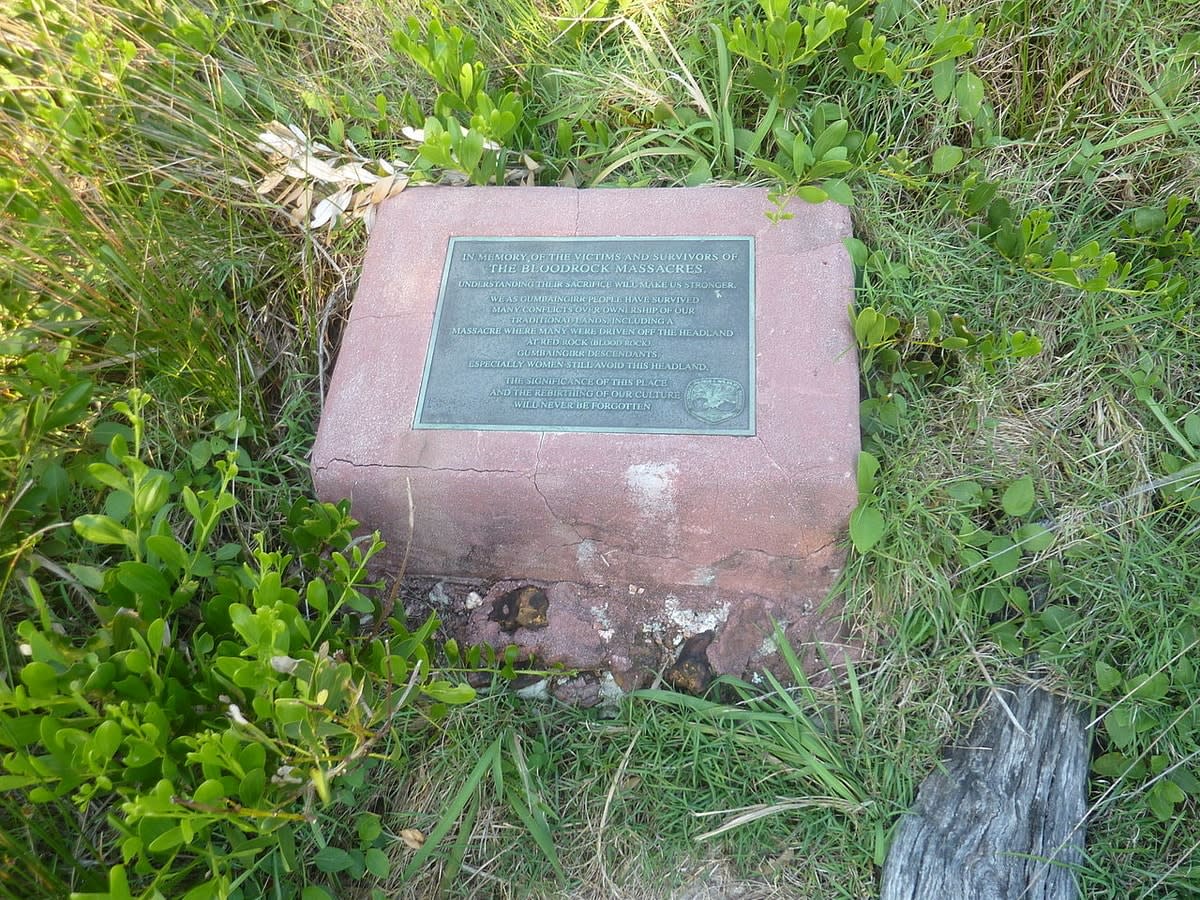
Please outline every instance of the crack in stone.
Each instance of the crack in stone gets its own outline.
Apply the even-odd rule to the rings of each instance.
[[[781,473],[790,487],[794,487],[794,479],[791,473],[783,467],[774,459],[765,442],[761,437],[756,437],[755,439],[770,464]],[[798,513],[797,507],[794,501],[793,492],[789,490],[789,495],[783,499],[794,516]]]
[[[361,321],[374,320],[394,321],[392,320],[425,320],[423,316],[411,313],[387,314],[380,314],[365,313],[354,316],[347,321],[347,326]]]
[[[771,560],[777,560],[798,563],[803,562],[834,542],[830,541],[822,546],[802,555],[793,555],[774,553],[762,549],[747,547],[739,548],[732,553],[712,563],[711,567],[720,568],[740,555],[747,554],[756,554]]]
[[[776,461],[771,453],[768,449],[764,440],[760,437],[756,436],[756,440],[770,464],[783,474],[790,482],[792,477],[790,473],[786,470]]]
[[[537,482],[537,477],[541,463],[541,454],[546,434],[541,433],[535,451],[535,459],[532,473],[525,473],[538,496],[541,500],[547,512],[554,521],[570,530],[575,536],[577,540],[573,543],[560,544],[559,549],[571,546],[577,547],[586,542],[586,540],[573,523],[565,521],[555,512]]]
[[[560,516],[557,515],[538,485],[535,478],[531,476],[530,479],[531,484],[538,496],[542,501],[548,513],[552,519],[568,529],[578,540],[574,543],[563,544],[559,546],[573,546],[577,547],[587,541],[579,532],[574,524],[563,520]]]
[[[439,467],[419,465],[378,463],[361,463],[341,457],[333,457],[327,463],[317,466],[318,472],[328,469],[332,463],[341,463],[356,468],[376,468],[406,470],[418,470],[436,472],[451,472],[485,474],[502,474],[527,475],[528,473],[516,470],[496,469],[482,469],[467,467]]]

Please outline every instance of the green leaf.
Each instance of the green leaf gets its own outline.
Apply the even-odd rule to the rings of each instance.
[[[1132,722],[1133,715],[1130,706],[1123,705],[1112,708],[1104,718],[1104,726],[1106,731],[1117,746],[1122,749],[1129,749],[1137,735]]]
[[[148,850],[153,853],[162,853],[173,849],[183,844],[185,840],[182,828],[178,826],[174,826],[165,831],[153,840],[149,845]]]
[[[875,505],[861,502],[851,514],[849,524],[849,531],[852,542],[856,550],[860,553],[866,553],[875,546],[884,535],[886,528],[886,522],[883,515]]]
[[[116,569],[116,576],[119,583],[134,593],[148,597],[160,599],[165,598],[169,591],[168,583],[160,571],[149,564],[126,560],[118,565]]]
[[[357,819],[356,828],[359,839],[363,842],[368,844],[374,841],[382,832],[382,823],[379,815],[372,813],[364,813]]]
[[[820,160],[831,150],[841,145],[849,130],[849,125],[846,119],[839,119],[828,126],[814,141],[812,148],[812,154],[815,160]]]
[[[349,869],[353,862],[352,856],[343,849],[331,846],[325,846],[313,858],[314,863],[323,873],[334,874]]]
[[[856,238],[851,237],[843,239],[843,243],[854,265],[860,268],[865,267],[869,254],[869,250],[867,246],[864,242]]]
[[[866,451],[861,451],[858,456],[857,467],[857,485],[860,495],[873,493],[876,481],[875,477],[879,470],[880,464],[877,458],[872,454]]]
[[[1025,476],[1008,486],[1002,498],[1002,507],[1009,516],[1017,517],[1025,515],[1031,511],[1034,503],[1034,488],[1032,476]]]
[[[60,428],[78,421],[84,412],[91,397],[93,385],[91,381],[85,379],[74,383],[62,394],[56,399],[50,408],[43,423],[43,427],[48,431]]]
[[[943,174],[952,170],[962,162],[964,155],[962,149],[953,145],[945,145],[938,148],[934,153],[932,159],[932,171],[936,174]]]
[[[322,613],[328,611],[328,590],[323,580],[316,578],[308,583],[306,589],[306,601],[310,607]]]
[[[467,684],[456,684],[443,680],[429,682],[421,688],[422,692],[436,701],[451,704],[461,704],[468,703],[476,697],[476,690]]]
[[[1096,660],[1094,664],[1095,674],[1097,685],[1102,692],[1108,692],[1113,690],[1121,683],[1122,677],[1120,671],[1113,666],[1100,660]]]
[[[204,805],[215,805],[225,798],[226,793],[223,781],[213,778],[204,781],[197,787],[193,795],[193,802]]]
[[[824,202],[830,198],[826,191],[813,185],[802,185],[796,189],[796,196],[808,203],[817,204]]]
[[[987,548],[989,561],[993,570],[998,578],[1006,578],[1014,573],[1020,565],[1021,550],[1009,537],[999,536],[990,541]]]
[[[1074,610],[1060,604],[1049,604],[1040,612],[1039,619],[1044,628],[1052,632],[1062,633],[1074,626],[1079,620],[1079,614]]]
[[[221,72],[219,82],[221,103],[227,110],[236,110],[246,105],[246,88],[243,80],[237,72],[227,68]]]
[[[1164,822],[1174,817],[1176,805],[1184,801],[1186,796],[1179,786],[1168,779],[1163,779],[1158,781],[1150,791],[1147,798],[1150,808],[1159,819]]]
[[[684,180],[684,186],[693,187],[705,184],[712,181],[713,176],[711,168],[707,160],[698,157],[690,169]]]
[[[109,872],[109,891],[108,900],[133,900],[124,865],[114,865]]]
[[[1014,537],[1024,552],[1033,553],[1040,553],[1047,549],[1053,544],[1055,536],[1054,531],[1038,523],[1030,523],[1016,530]]]
[[[114,658],[124,663],[127,670],[135,675],[145,675],[150,669],[150,662],[149,658],[145,652],[139,649],[125,651],[123,656],[119,654]]]
[[[1132,691],[1133,696],[1140,699],[1153,701],[1163,699],[1169,691],[1170,683],[1168,676],[1161,671],[1153,675],[1140,674],[1129,679],[1127,690]]]
[[[879,316],[875,309],[868,306],[854,315],[854,327],[856,339],[861,347],[869,346],[871,333]]]
[[[932,65],[932,72],[931,85],[935,98],[940,102],[945,103],[954,93],[956,78],[956,68],[954,59],[946,59]]]
[[[304,701],[294,698],[276,698],[275,703],[275,715],[279,725],[288,726],[304,720],[308,714],[308,709]],[[243,661],[236,661],[238,666],[244,665]]]
[[[108,463],[94,463],[87,466],[87,470],[92,476],[105,485],[116,490],[133,493],[128,479],[117,469]]]
[[[1175,769],[1168,777],[1182,789],[1186,793],[1196,797],[1200,796],[1200,780],[1185,767],[1182,766]]]
[[[376,877],[382,879],[387,878],[390,873],[390,861],[387,855],[381,849],[372,847],[368,849],[365,854],[365,864],[367,871]]]
[[[263,794],[266,784],[266,775],[262,768],[249,770],[239,784],[238,795],[243,805],[251,807],[256,806]]]
[[[84,539],[96,544],[121,544],[132,547],[136,544],[136,536],[130,531],[122,527],[117,521],[106,515],[87,514],[77,517],[73,522],[74,529]]]
[[[114,757],[120,746],[123,736],[123,730],[117,722],[112,720],[105,720],[98,725],[92,737],[92,753],[94,761],[103,765]]]
[[[955,87],[955,95],[963,119],[967,121],[973,120],[979,114],[985,93],[985,85],[979,77],[972,73],[965,73],[959,78]]]
[[[170,478],[164,474],[160,473],[149,478],[143,482],[135,495],[134,502],[135,513],[144,520],[149,518],[159,511],[169,498],[170,494]]]
[[[165,535],[152,535],[146,539],[147,549],[154,554],[169,567],[176,572],[186,569],[189,561],[188,556],[182,545],[175,538]]]
[[[1141,234],[1153,232],[1162,229],[1166,222],[1166,212],[1156,207],[1142,207],[1134,210],[1133,215],[1133,226],[1135,231]]]
[[[301,894],[301,900],[334,900],[333,896],[326,890],[322,887],[314,885],[308,885],[303,890]]]
[[[1128,758],[1120,752],[1109,752],[1097,758],[1092,765],[1092,770],[1099,775],[1115,778],[1125,775],[1128,768],[1130,776],[1134,774],[1130,767]]]
[[[58,675],[55,669],[47,662],[34,661],[25,665],[20,674],[20,679],[33,697],[51,697],[57,690]]]
[[[850,207],[854,205],[854,199],[852,190],[844,180],[840,179],[828,179],[822,182],[822,187],[828,198],[843,206]]]

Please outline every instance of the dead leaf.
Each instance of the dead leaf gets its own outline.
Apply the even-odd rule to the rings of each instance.
[[[399,835],[401,840],[409,849],[418,850],[422,847],[425,841],[425,835],[420,830],[413,828],[400,830]]]
[[[360,188],[355,192],[350,208],[351,214],[361,216],[365,210],[374,202],[372,198],[373,192],[373,187]]]
[[[310,224],[310,228],[317,229],[336,220],[347,208],[351,200],[352,192],[350,188],[345,188],[332,195],[321,200],[313,211],[313,215]]]
[[[338,167],[335,171],[338,183],[344,184],[348,183],[371,184],[381,180],[379,176],[369,170],[359,162],[350,162]]]
[[[350,141],[343,142],[349,153],[336,151],[321,143],[313,141],[296,126],[273,121],[266,124],[258,137],[257,147],[268,156],[268,171],[256,186],[248,182],[244,186],[263,196],[279,191],[276,203],[295,221],[310,228],[335,227],[343,216],[363,219],[368,231],[374,223],[378,204],[405,189],[409,177],[399,173],[409,167],[404,161],[372,160],[362,157]],[[410,136],[419,137],[419,130],[407,129]],[[327,194],[329,187],[337,190]]]
[[[375,183],[370,192],[370,203],[380,203],[387,197],[396,176],[392,175],[388,175]]]
[[[283,171],[276,171],[266,175],[256,188],[256,192],[260,195],[264,195],[268,194],[272,191],[287,177]]]
[[[303,174],[321,181],[331,184],[337,184],[339,180],[336,170],[328,164],[309,153],[301,160],[296,161],[296,165],[301,169]]]
[[[388,199],[397,195],[404,190],[409,182],[408,176],[397,176],[389,189],[387,195],[384,199]]]
[[[306,183],[303,187],[295,203],[295,208],[296,214],[302,222],[306,219],[312,206],[314,197],[312,185]]]

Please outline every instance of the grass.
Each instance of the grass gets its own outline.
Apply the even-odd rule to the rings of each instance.
[[[989,364],[961,355],[937,378],[886,381],[906,402],[896,423],[868,425],[868,446],[882,463],[877,501],[888,531],[869,553],[852,553],[841,585],[868,650],[850,686],[763,691],[725,685],[716,707],[651,693],[627,700],[615,719],[519,701],[497,688],[434,727],[394,733],[362,803],[383,816],[393,863],[388,895],[644,897],[741,884],[764,896],[871,897],[891,830],[944,745],[963,733],[986,685],[1036,675],[1094,711],[1094,758],[1117,751],[1144,775],[1093,774],[1083,890],[1087,897],[1190,897],[1200,891],[1198,795],[1190,792],[1164,818],[1149,801],[1163,771],[1199,772],[1200,520],[1191,496],[1146,486],[1196,458],[1200,375],[1197,252],[1182,250],[1174,269],[1191,287],[1173,297],[1155,288],[1079,291],[999,253],[959,206],[967,178],[990,180],[1016,213],[1047,210],[1060,248],[1097,243],[1142,268],[1156,251],[1148,234],[1121,231],[1136,210],[1200,194],[1200,15],[1175,0],[954,2],[949,13],[985,22],[984,36],[961,62],[986,84],[983,112],[968,121],[917,72],[901,88],[828,57],[803,73],[799,101],[781,107],[747,84],[744,60],[723,60],[709,23],[757,15],[750,5],[703,2],[562,3],[492,0],[441,6],[441,15],[474,36],[493,82],[526,90],[526,115],[513,140],[542,163],[541,183],[671,185],[702,179],[764,183],[740,151],[735,130],[808,129],[817,102],[839,102],[855,128],[880,135],[883,153],[854,174],[856,236],[891,262],[868,265],[856,299],[922,329],[928,310],[963,315],[973,330],[1037,333],[1043,352]],[[217,435],[246,449],[255,462],[240,487],[241,513],[226,538],[239,544],[278,529],[292,499],[308,491],[307,447],[365,239],[360,226],[310,234],[252,190],[267,168],[253,136],[276,117],[331,145],[345,132],[363,155],[419,161],[402,128],[447,89],[392,47],[391,34],[416,7],[379,3],[231,4],[209,18],[182,4],[86,3],[60,10],[13,2],[0,42],[7,96],[0,102],[4,355],[10,397],[51,396],[62,386],[29,379],[31,354],[69,337],[71,375],[93,382],[93,411],[65,429],[6,429],[1,497],[6,629],[32,614],[21,576],[34,572],[66,623],[88,615],[75,593],[44,564],[79,553],[59,524],[90,508],[95,493],[75,489],[41,517],[21,510],[57,464],[68,472],[111,401],[136,384],[155,396],[149,431],[155,465],[176,472],[199,443]],[[41,811],[10,791],[0,809],[0,853],[44,896],[104,888],[94,866],[47,866],[37,855],[118,862],[101,809]],[[1054,527],[1056,542],[1002,576],[970,554],[965,528],[1011,528],[998,500],[1005,486],[1030,474],[1036,487],[1035,518]],[[921,5],[889,0],[871,8],[891,47],[921,48],[933,15]],[[414,852],[399,837],[404,828],[430,833],[447,825],[446,848],[401,882]],[[511,804],[514,791],[544,814],[564,878]],[[1033,599],[1027,612],[984,607],[987,587],[1020,588]],[[947,143],[963,148],[967,161],[944,175],[929,171],[931,153]],[[474,772],[498,737],[506,777]],[[864,371],[864,391],[878,397],[886,371]],[[1145,729],[1130,737],[1113,725],[1128,711]],[[520,744],[534,794],[525,789],[513,744]],[[1162,695],[1138,685],[1161,673],[1169,682]],[[703,837],[750,811],[749,822]],[[1102,664],[1125,680],[1105,687]],[[462,814],[446,812],[461,787]],[[15,642],[4,642],[10,680]],[[1194,209],[1175,234],[1197,227]]]

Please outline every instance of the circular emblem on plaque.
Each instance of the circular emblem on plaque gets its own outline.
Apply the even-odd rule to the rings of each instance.
[[[688,413],[698,420],[711,424],[718,424],[733,418],[743,411],[745,404],[745,390],[739,382],[731,379],[710,377],[697,379],[688,384],[684,397],[684,405]]]

